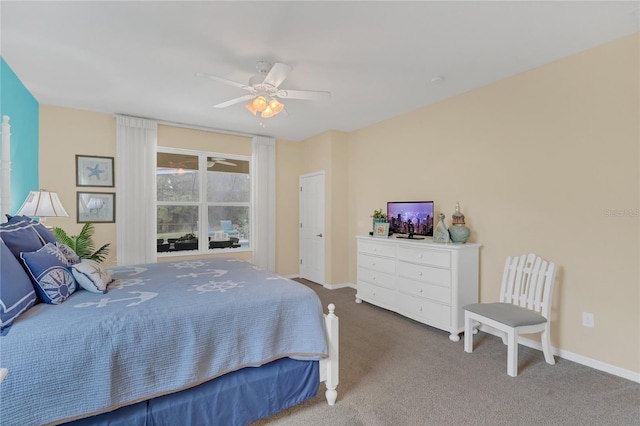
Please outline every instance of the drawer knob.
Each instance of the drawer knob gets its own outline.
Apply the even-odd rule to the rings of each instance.
[[[418,291],[418,293],[423,293],[423,289],[421,287]]]
[[[423,255],[421,254],[417,257],[420,259],[424,258],[423,257]]]
[[[423,275],[422,272],[418,272],[418,276],[422,276]]]
[[[374,262],[370,265],[374,266],[377,264]]]
[[[373,275],[372,280],[376,280],[376,276],[374,276]]]

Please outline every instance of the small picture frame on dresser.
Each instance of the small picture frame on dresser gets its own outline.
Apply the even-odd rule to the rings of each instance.
[[[373,232],[373,237],[383,238],[387,238],[388,237],[389,229],[389,223],[387,222],[376,222],[375,225]]]

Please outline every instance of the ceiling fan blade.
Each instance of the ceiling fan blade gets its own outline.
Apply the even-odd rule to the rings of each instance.
[[[237,98],[232,99],[228,101],[224,102],[214,105],[214,108],[224,108],[253,98],[255,96],[250,94],[249,95],[245,95]]]
[[[277,88],[288,76],[292,69],[289,65],[282,63],[275,63],[266,76],[263,82],[265,84],[269,84]]]
[[[331,94],[330,92],[322,91],[293,90],[279,90],[276,94],[277,97],[284,99],[292,99],[315,100],[321,100],[330,98]]]
[[[216,164],[221,164],[229,166],[236,166],[238,165],[229,161],[228,162],[226,158],[208,158],[208,162],[207,163],[208,167],[211,167]]]
[[[223,78],[208,74],[204,73],[196,72],[195,76],[209,79],[227,84],[232,86],[241,88],[245,90],[251,90],[250,86]]]

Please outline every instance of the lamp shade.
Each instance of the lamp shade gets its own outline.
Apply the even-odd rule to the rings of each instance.
[[[37,191],[31,191],[26,199],[16,214],[31,217],[52,217],[69,216],[62,205],[58,197],[57,193],[44,190],[39,190]]]

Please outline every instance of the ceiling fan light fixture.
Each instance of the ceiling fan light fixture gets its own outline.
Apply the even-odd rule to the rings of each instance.
[[[267,101],[264,96],[257,96],[252,102],[252,103],[254,107],[257,111],[262,112],[268,107],[268,105]]]
[[[261,117],[264,118],[270,118],[276,115],[272,109],[268,107],[261,113]]]
[[[280,113],[284,108],[284,105],[281,103],[276,99],[272,99],[269,103],[269,107],[274,113],[274,115],[276,115]]]
[[[268,104],[267,108],[261,113],[261,117],[264,118],[270,118],[278,114],[284,109],[284,105],[275,99],[271,99]]]
[[[253,106],[253,102],[251,101],[245,105],[245,107],[246,109],[255,116],[257,112],[257,109]]]

